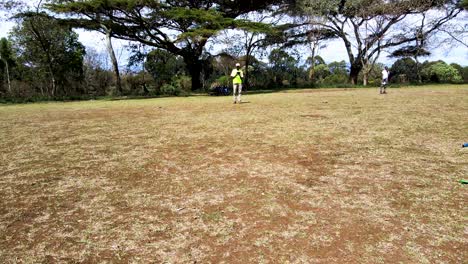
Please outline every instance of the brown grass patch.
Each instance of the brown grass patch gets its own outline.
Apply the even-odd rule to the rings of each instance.
[[[246,96],[249,104],[233,105],[228,97],[193,97],[130,101],[39,104],[0,107],[0,258],[6,263],[97,263],[400,263],[461,263],[467,258],[466,203],[465,187],[456,181],[468,175],[467,151],[459,145],[466,140],[468,114],[467,86],[446,88],[438,87],[391,89],[387,96],[379,96],[376,89],[312,90]]]

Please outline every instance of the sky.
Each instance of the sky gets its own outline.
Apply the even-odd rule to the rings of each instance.
[[[455,47],[451,47],[446,45],[440,45],[442,46],[431,47],[432,55],[421,60],[428,60],[432,61],[437,60],[442,60],[448,63],[456,63],[464,66],[468,66],[468,48],[461,45]],[[334,40],[326,42],[326,47],[319,50],[319,55],[328,63],[335,61],[340,61],[344,60],[348,63],[348,56],[346,50],[342,41],[338,40]],[[105,49],[104,36],[100,33],[81,30],[76,30],[79,35],[79,40],[88,48],[92,48],[96,50],[100,53],[105,53]],[[129,52],[126,46],[128,42],[117,40],[113,40],[114,47],[120,64],[124,66],[126,65]],[[0,21],[0,37],[6,37],[14,24],[13,22],[4,21]],[[388,57],[388,53],[382,53],[378,61],[379,62],[389,66],[396,60]],[[466,14],[458,19],[458,23],[466,23],[468,20],[468,15]],[[213,48],[214,52],[221,51],[223,47],[218,45]],[[309,55],[305,49],[303,53],[306,58],[298,58],[302,61],[305,61]],[[467,38],[464,42],[468,42]]]

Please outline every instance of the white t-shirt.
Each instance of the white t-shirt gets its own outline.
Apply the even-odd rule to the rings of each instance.
[[[388,78],[389,73],[388,72],[385,68],[382,72],[382,79],[384,80],[388,79]]]

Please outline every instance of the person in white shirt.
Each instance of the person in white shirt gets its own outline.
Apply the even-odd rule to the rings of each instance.
[[[382,82],[380,88],[380,94],[386,94],[386,90],[388,83],[389,73],[388,68],[389,67],[385,66],[382,72]]]
[[[240,68],[240,64],[238,63],[236,63],[236,69],[233,69],[230,76],[233,78],[233,94],[234,104],[239,103],[241,103],[241,99],[242,87],[243,79],[244,77],[243,72]]]

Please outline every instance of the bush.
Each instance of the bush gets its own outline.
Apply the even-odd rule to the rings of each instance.
[[[176,89],[180,91],[180,94],[186,95],[190,94],[192,87],[191,78],[187,76],[183,75],[181,76],[177,76],[172,79],[172,84]]]
[[[178,96],[182,95],[184,96],[189,95],[191,91],[192,86],[191,83],[191,78],[187,76],[176,76],[174,77],[173,77],[171,82],[162,85],[159,90],[161,95]]]
[[[218,78],[215,82],[217,85],[215,86],[229,86],[230,84],[230,78],[227,76],[222,76]]]
[[[438,62],[434,64],[433,64],[428,67],[424,68],[422,72],[426,79],[428,79],[432,81],[443,83],[460,83],[463,81],[457,69],[452,66],[447,64],[444,62]]]
[[[151,93],[150,88],[154,86],[154,82],[153,82],[151,77],[147,74],[143,76],[143,73],[140,73],[132,75],[127,75],[123,76],[122,80],[124,92],[124,94],[141,96],[148,95]]]
[[[323,84],[346,84],[348,80],[348,76],[344,74],[335,74],[328,76],[323,80]]]
[[[465,66],[463,69],[462,74],[462,78],[465,83],[468,83],[468,66]]]
[[[182,90],[181,92],[180,88],[176,87],[171,84],[164,84],[160,89],[161,93],[165,95],[177,96],[181,94]]]
[[[318,64],[320,65],[316,65],[314,69],[314,76],[313,76],[317,83],[323,83],[324,79],[330,75],[331,73],[329,67],[325,64]]]

